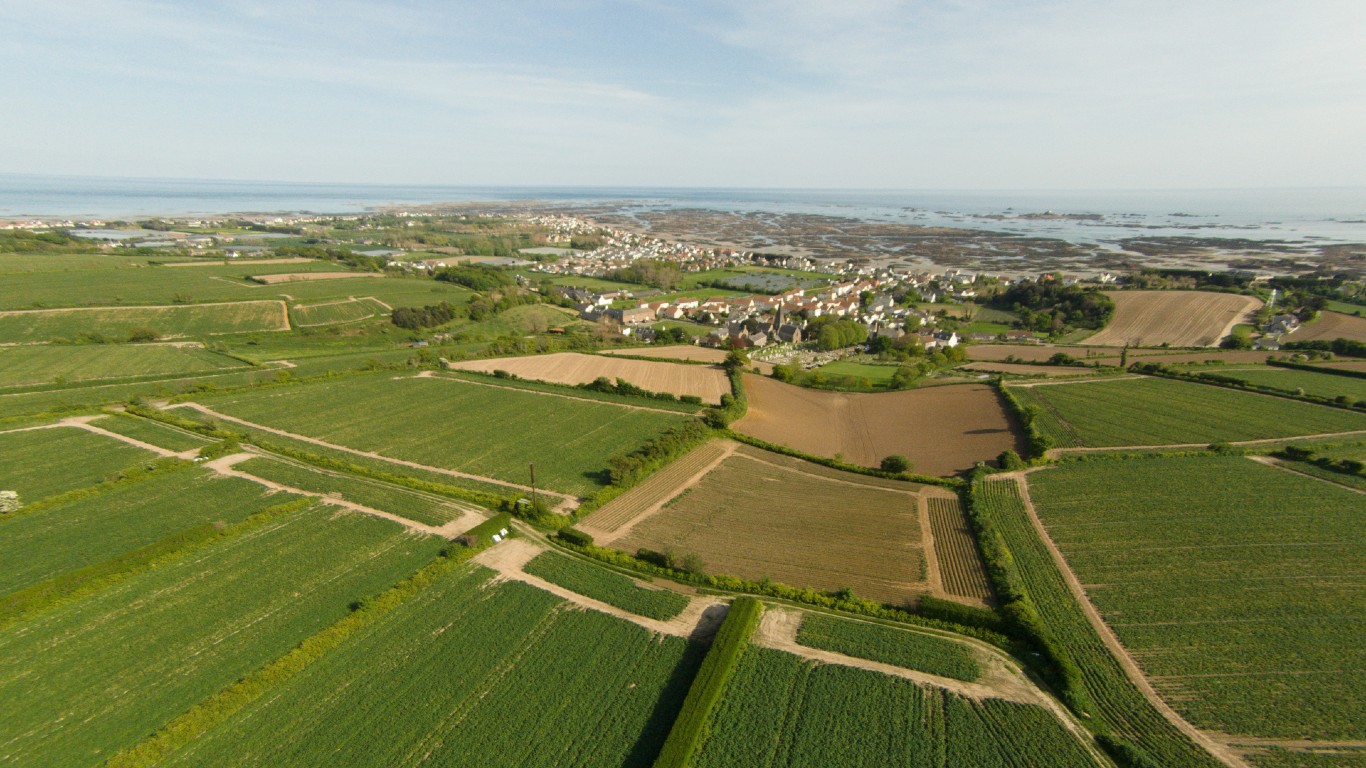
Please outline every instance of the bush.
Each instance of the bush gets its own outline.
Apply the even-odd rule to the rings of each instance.
[[[558,538],[572,545],[581,546],[589,546],[593,545],[594,541],[593,537],[587,533],[571,527],[559,530],[557,534]]]
[[[907,457],[903,455],[889,455],[881,460],[880,467],[884,472],[899,473],[906,472],[911,469],[911,463]]]

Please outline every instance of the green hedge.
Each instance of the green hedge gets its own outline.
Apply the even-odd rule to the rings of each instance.
[[[993,385],[1000,394],[1007,407],[1027,436],[1026,458],[1032,461],[1042,459],[1048,450],[1054,447],[1054,440],[1038,428],[1035,417],[1037,412],[1032,408],[1024,406],[1014,395],[1005,384],[1003,378],[997,376],[993,381]]]
[[[722,698],[753,632],[757,628],[762,611],[762,604],[755,598],[742,596],[735,599],[695,677],[673,726],[654,764],[654,768],[687,768],[706,738],[712,714]]]

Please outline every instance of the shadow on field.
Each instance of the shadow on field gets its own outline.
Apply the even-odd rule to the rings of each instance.
[[[622,763],[623,768],[633,767],[647,768],[653,764],[678,714],[707,649],[706,645],[690,640],[687,649],[678,665],[674,668],[644,726],[638,739],[632,746]]]

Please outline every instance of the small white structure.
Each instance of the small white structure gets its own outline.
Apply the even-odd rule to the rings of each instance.
[[[13,512],[18,510],[21,506],[17,492],[7,490],[5,491],[0,491],[0,514]]]
[[[495,534],[492,538],[495,543],[500,542],[501,542],[502,538],[500,534]]]

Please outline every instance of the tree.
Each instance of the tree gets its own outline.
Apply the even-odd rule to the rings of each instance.
[[[883,471],[895,473],[901,473],[909,471],[912,465],[909,459],[903,455],[890,455],[882,459],[880,467]]]
[[[723,368],[729,373],[742,369],[750,363],[748,356],[742,351],[738,349],[731,349],[727,354],[722,364]]]

